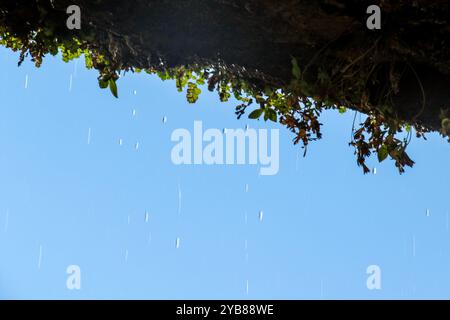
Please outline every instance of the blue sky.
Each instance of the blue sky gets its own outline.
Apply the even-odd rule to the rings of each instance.
[[[2,48],[0,54],[3,71],[0,75],[1,106],[0,111],[0,299],[94,299],[348,299],[450,298],[450,245],[448,185],[450,180],[448,143],[436,134],[428,134],[428,141],[413,139],[409,152],[417,165],[400,176],[392,162],[377,164],[374,158],[369,162],[378,169],[376,174],[362,175],[349,144],[353,113],[326,112],[322,117],[324,139],[311,144],[305,159],[299,147],[292,144],[292,135],[280,125],[235,118],[233,102],[220,103],[216,94],[204,90],[197,104],[190,105],[171,81],[165,82],[145,74],[128,74],[119,81],[119,99],[98,88],[95,71],[86,70],[82,61],[67,63],[49,56],[38,70],[29,61],[17,68],[18,55]],[[276,176],[260,176],[256,165],[212,166],[174,166],[170,157],[172,147],[171,134],[177,128],[193,129],[194,120],[202,120],[205,128],[275,128],[280,128],[280,170]],[[81,270],[81,291],[66,288],[66,267],[77,264]],[[382,290],[368,290],[366,268],[370,265],[381,266]],[[178,249],[175,244],[178,237],[181,243]],[[258,219],[262,209],[265,219]]]

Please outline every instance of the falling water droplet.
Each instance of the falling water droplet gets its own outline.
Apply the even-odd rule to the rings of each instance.
[[[134,90],[133,93],[135,95],[137,95],[137,90]]]
[[[149,220],[149,213],[147,212],[145,212],[145,222],[147,223]]]
[[[42,268],[41,267],[42,259],[42,253],[43,249],[41,244],[39,247],[39,251],[38,264],[38,269]]]
[[[128,257],[129,253],[127,248],[125,251],[125,263],[129,262],[128,261]]]
[[[430,217],[431,213],[430,209],[426,209],[426,216],[429,217]]]
[[[244,243],[245,249],[246,251],[248,248],[248,240],[245,240],[245,245]]]
[[[245,186],[245,192],[248,192],[249,190],[249,186],[247,183]]]
[[[259,219],[262,223],[264,216],[264,212],[261,210],[259,213]]]
[[[248,123],[245,127],[245,130],[248,131],[249,130],[249,126]]]
[[[136,142],[135,146],[135,150],[138,150],[139,148],[139,142]]]
[[[227,128],[224,128],[223,130],[223,134],[227,134]]]
[[[250,254],[246,253],[245,260],[246,263],[250,262],[249,261],[249,255]]]
[[[123,144],[123,140],[121,137],[119,140],[119,146],[122,146]]]
[[[178,236],[176,239],[176,249],[179,249],[180,247],[180,239]]]
[[[167,117],[165,115],[162,120],[162,121],[164,125],[167,121]]]
[[[248,221],[248,216],[247,212],[245,212],[244,217],[245,224],[247,225]]]
[[[25,77],[25,85],[24,86],[26,90],[28,88],[28,84],[29,78],[28,73]]]
[[[377,173],[377,169],[375,166],[372,171],[375,176]]]
[[[91,128],[88,128],[88,129],[87,144],[90,145],[91,139]]]
[[[135,117],[136,115],[136,111],[134,108],[132,111],[132,117]]]
[[[73,91],[72,90],[73,79],[73,75],[71,73],[69,80],[69,92]]]

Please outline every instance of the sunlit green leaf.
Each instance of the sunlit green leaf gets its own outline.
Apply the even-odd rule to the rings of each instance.
[[[110,79],[109,82],[109,87],[111,91],[114,96],[114,97],[118,98],[118,91],[116,83],[114,79]]]
[[[262,109],[258,109],[254,110],[254,111],[250,113],[248,117],[251,119],[258,119],[262,114],[264,110]]]
[[[342,106],[338,108],[338,110],[340,114],[344,114],[347,110],[346,107]]]
[[[383,162],[387,157],[389,153],[388,150],[387,146],[383,144],[379,149],[377,153],[379,162]]]
[[[410,126],[409,124],[405,126],[405,129],[407,133],[410,133],[411,131],[411,124]]]

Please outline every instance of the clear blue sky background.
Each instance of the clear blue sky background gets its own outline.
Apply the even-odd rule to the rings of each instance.
[[[328,112],[322,116],[324,139],[310,145],[307,157],[303,159],[288,130],[280,127],[280,170],[277,176],[258,176],[258,166],[174,166],[170,158],[172,131],[177,128],[192,129],[194,120],[202,120],[205,128],[224,128],[263,127],[269,124],[235,119],[233,102],[220,104],[217,95],[205,90],[197,104],[189,105],[172,82],[162,82],[153,76],[128,74],[118,82],[120,99],[115,99],[109,92],[98,88],[96,71],[85,70],[83,61],[67,63],[49,56],[39,70],[29,62],[17,68],[18,56],[2,48],[0,52],[2,71],[0,78],[1,105],[0,110],[0,298],[60,298],[215,299],[219,298],[250,299],[356,298],[361,299],[397,298],[450,298],[449,162],[450,156],[448,143],[436,134],[429,134],[427,143],[413,138],[409,153],[418,164],[401,177],[391,161],[378,165],[373,158],[370,165],[377,166],[377,173],[364,176],[356,164],[352,148],[348,146],[353,115]],[[366,288],[366,268],[374,263],[382,269],[382,290],[371,291]],[[81,268],[81,290],[68,290],[66,268],[73,263]],[[257,217],[260,210],[265,211],[262,223]],[[41,265],[38,269],[40,246],[42,250]],[[145,211],[150,213],[149,222],[145,222]],[[181,248],[174,247],[178,236]],[[92,140],[87,144],[89,127]],[[73,79],[71,92],[69,86],[71,74]]]

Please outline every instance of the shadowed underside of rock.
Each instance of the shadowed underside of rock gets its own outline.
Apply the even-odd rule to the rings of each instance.
[[[369,30],[366,26],[367,8],[374,1],[340,0],[250,0],[246,1],[228,0],[140,0],[118,1],[56,0],[39,2],[17,1],[0,5],[2,11],[0,23],[7,31],[24,38],[33,30],[46,30],[49,38],[64,39],[77,38],[84,47],[101,52],[109,62],[109,68],[113,70],[144,69],[161,71],[182,66],[218,68],[222,66],[227,70],[228,77],[242,79],[263,92],[268,87],[321,101],[327,106],[346,107],[368,114],[379,114],[383,123],[408,123],[424,130],[438,131],[448,136],[445,120],[450,116],[450,8],[447,0],[381,1],[382,25],[381,30]],[[67,7],[73,4],[80,5],[82,16],[82,30],[68,30],[65,25]],[[293,75],[294,59],[301,75]],[[289,109],[277,108],[280,115]]]

